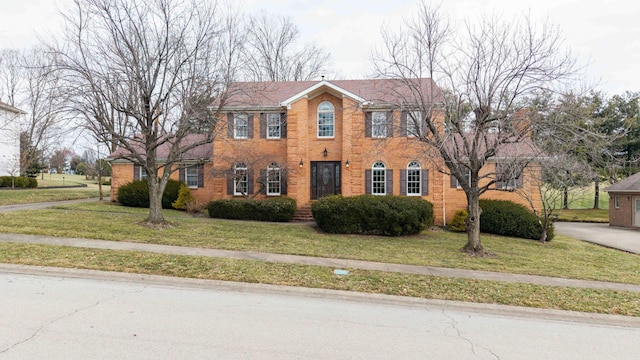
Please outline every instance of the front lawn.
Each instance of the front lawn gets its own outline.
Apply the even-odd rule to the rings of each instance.
[[[97,189],[81,188],[68,188],[64,189],[0,189],[0,206],[9,205],[35,203],[66,200],[81,199],[98,197],[99,193]],[[103,191],[103,194],[109,195],[108,191]]]
[[[494,257],[476,258],[465,255],[460,250],[466,241],[466,234],[452,233],[435,228],[416,236],[394,238],[390,237],[324,234],[309,225],[248,222],[191,217],[183,212],[166,210],[165,217],[175,226],[165,230],[153,230],[137,224],[146,218],[148,209],[127,208],[104,202],[94,202],[58,207],[54,209],[5,213],[0,214],[0,232],[31,234],[163,244],[170,245],[252,251],[374,261],[383,262],[493,271],[640,284],[640,264],[638,256],[598,246],[558,235],[551,243],[543,244],[538,242],[483,234],[482,241],[486,249],[498,255]]]

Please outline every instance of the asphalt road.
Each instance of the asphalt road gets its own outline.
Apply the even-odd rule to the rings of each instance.
[[[324,359],[636,359],[640,351],[640,327],[632,324],[619,325],[614,317],[491,306],[481,306],[332,291],[155,277],[87,272],[50,270],[50,275],[39,272],[0,272],[0,359]]]

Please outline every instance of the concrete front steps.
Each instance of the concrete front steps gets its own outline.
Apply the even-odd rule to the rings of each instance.
[[[294,222],[310,222],[314,221],[312,214],[311,207],[311,205],[304,205],[302,206],[297,208],[296,212],[295,212],[291,221]]]

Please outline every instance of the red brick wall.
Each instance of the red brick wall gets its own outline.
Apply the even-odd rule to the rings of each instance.
[[[617,193],[609,193],[609,222],[610,226],[633,227],[633,194]],[[619,196],[619,206],[617,209],[615,206],[615,196]]]

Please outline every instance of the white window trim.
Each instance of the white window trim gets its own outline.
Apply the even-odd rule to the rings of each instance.
[[[617,194],[614,198],[614,206],[616,209],[620,208],[620,202],[619,197]]]
[[[248,169],[245,164],[241,163],[240,164],[236,164],[234,168],[234,195],[238,195],[242,196],[246,194],[248,191],[248,172],[247,174]],[[238,181],[237,175],[238,171],[241,171],[244,170],[244,173],[243,180]],[[247,184],[246,185],[246,191],[243,193],[242,191],[238,191],[238,188],[242,186],[240,185],[243,183]]]
[[[267,125],[266,133],[267,131],[266,137],[269,139],[279,139],[281,138],[282,130],[281,117],[280,113],[267,113],[267,117],[266,121],[267,121],[266,127]],[[276,136],[271,136],[270,133],[271,135],[270,129],[271,125],[270,123],[272,119],[271,119],[272,116],[277,117],[277,122],[278,135]]]
[[[145,168],[143,166],[139,166],[139,180],[143,180],[148,178],[148,175]]]
[[[419,163],[414,161],[414,162],[409,163],[406,170],[407,171],[406,180],[406,192],[407,196],[422,196],[422,169]],[[418,173],[418,181],[417,179],[418,187],[418,192],[416,193],[410,193],[409,190],[409,183],[410,185],[409,176],[409,171],[417,171]]]
[[[317,112],[317,123],[316,121],[317,129],[317,138],[324,139],[331,139],[335,138],[335,125],[336,121],[335,116],[335,107],[331,103],[327,101],[323,101],[318,105]],[[325,135],[321,136],[320,133],[320,114],[326,114],[331,113],[332,115],[332,122],[331,126],[332,128],[332,132],[331,130],[332,135],[328,136]],[[331,110],[320,110],[320,107],[326,103],[330,105],[331,105]],[[323,124],[323,126],[327,126],[329,125]]]
[[[235,114],[234,119],[234,139],[247,139],[248,137],[249,126],[248,125],[248,120],[249,116],[247,114],[239,113],[240,114]],[[241,117],[244,119],[245,123],[244,128],[245,126],[246,130],[245,135],[242,136],[238,135],[238,121]]]
[[[466,177],[469,184],[470,186],[471,182],[471,171],[469,170],[467,170]],[[461,189],[462,187],[458,179],[456,177],[456,188]]]
[[[408,111],[407,114],[407,126],[406,124],[407,130],[407,137],[417,137],[417,135],[421,135],[421,133],[418,129],[418,123],[420,123],[421,125],[422,117],[421,111],[417,110],[413,110],[415,111]],[[418,119],[415,118],[417,117]]]
[[[187,186],[191,189],[196,189],[200,186],[199,181],[198,166],[196,165],[190,165],[192,166],[188,166],[183,170],[185,171],[184,175],[184,179]],[[189,181],[190,175],[189,177],[189,170],[192,169],[195,171],[195,185],[189,185]],[[192,175],[191,175],[192,178],[194,176]]]
[[[267,186],[266,193],[267,196],[280,196],[281,194],[282,188],[281,179],[282,173],[281,175],[281,170],[277,164],[272,163],[267,168],[266,175],[267,177],[266,182]],[[270,184],[272,183],[276,183],[276,181],[271,181],[270,174],[270,172],[277,172],[277,176],[278,190],[277,192],[273,191],[270,191]]]
[[[371,177],[371,194],[378,196],[386,196],[386,190],[387,172],[386,165],[382,162],[377,162],[372,166]],[[382,181],[377,181],[382,183],[382,192],[378,193],[374,192],[376,191],[376,172],[381,170],[382,174]]]
[[[375,111],[371,113],[371,132],[372,138],[387,138],[387,112]],[[376,123],[376,116],[380,118],[377,121],[380,121],[380,123]]]

